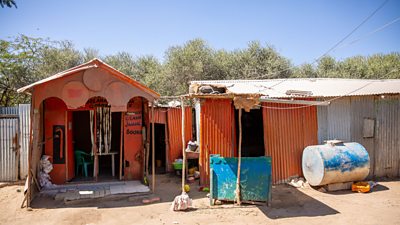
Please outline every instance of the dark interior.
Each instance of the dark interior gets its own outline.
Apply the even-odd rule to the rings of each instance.
[[[166,172],[166,153],[165,132],[165,124],[154,123],[155,131],[155,135],[154,133],[155,139],[155,155],[156,165],[155,170],[156,168],[156,173],[160,174]],[[149,171],[151,171],[152,163],[152,150],[151,152],[152,146],[152,140],[150,143],[149,168]],[[161,166],[157,165],[157,159],[160,163],[161,161]],[[152,126],[150,124],[150,135],[152,130]],[[151,139],[151,134],[150,137]]]
[[[242,110],[242,157],[256,157],[265,155],[264,145],[263,122],[262,114],[262,110],[258,109],[253,109],[248,112],[244,111],[246,110]],[[237,144],[239,141],[239,129],[238,116],[239,112],[236,108],[235,112],[235,116],[236,136]]]
[[[121,112],[113,112],[112,115],[112,122],[111,151],[119,153],[115,155],[115,177],[112,177],[111,160],[111,155],[103,155],[99,156],[99,179],[111,179],[118,178],[119,174],[120,151],[121,127]],[[90,123],[90,119],[89,110],[83,111],[75,111],[72,113],[73,119],[73,141],[74,151],[79,150],[91,154],[91,150],[92,144],[91,145]],[[79,180],[84,179],[84,177],[81,171],[75,171],[75,180]],[[93,168],[94,167],[90,166],[88,172],[89,177],[85,179],[92,180],[93,176]]]
[[[91,145],[90,124],[90,118],[89,111],[75,111],[72,113],[73,119],[72,118],[73,124],[73,142],[74,150],[78,150],[83,151],[90,154],[91,153],[91,149],[92,143]]]
[[[111,152],[117,152],[119,153],[114,156],[115,158],[115,178],[118,178],[119,174],[120,151],[121,137],[121,113],[119,112],[113,112],[111,115],[112,125],[111,130],[112,128],[111,145]],[[112,177],[112,173],[111,162],[112,158],[111,155],[103,155],[99,156],[99,177]]]

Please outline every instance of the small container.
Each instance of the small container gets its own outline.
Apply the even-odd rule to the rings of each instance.
[[[370,186],[368,182],[357,182],[352,184],[352,190],[353,192],[366,193],[370,191]]]
[[[189,170],[188,168],[188,172],[191,176],[192,175],[195,173],[195,168],[190,168]]]
[[[182,162],[173,162],[175,163],[171,163],[173,164],[173,168],[176,170],[182,170]]]

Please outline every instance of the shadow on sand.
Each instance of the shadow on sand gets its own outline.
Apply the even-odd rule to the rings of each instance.
[[[272,202],[270,207],[265,206],[261,206],[257,207],[270,219],[275,219],[297,217],[310,217],[332,215],[340,213],[336,210],[297,189],[287,185],[276,185],[272,190]]]

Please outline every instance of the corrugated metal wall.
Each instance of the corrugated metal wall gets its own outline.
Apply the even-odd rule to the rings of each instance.
[[[318,111],[318,123],[320,124],[319,129],[318,139],[319,143],[323,143],[326,140],[337,139],[347,141],[351,141],[351,132],[350,127],[351,123],[350,108],[350,98],[343,98],[335,101],[331,102],[331,107],[319,106]]]
[[[203,185],[209,184],[209,154],[219,154],[223,157],[233,157],[234,145],[233,133],[234,125],[234,113],[231,100],[223,99],[207,99],[201,102],[200,127],[200,153],[199,166],[201,177],[199,182]]]
[[[374,168],[374,138],[363,138],[363,128],[364,118],[369,118],[374,119],[375,115],[374,104],[374,96],[367,96],[365,97],[354,97],[350,98],[350,109],[347,113],[351,113],[351,137],[349,141],[354,141],[359,143],[365,147],[368,152],[370,156],[370,176],[372,176]]]
[[[400,113],[399,96],[386,96],[384,99],[378,98],[375,105],[376,107],[376,123],[375,146],[375,176],[382,177],[382,176],[395,177],[399,176],[400,152]]]
[[[29,104],[20,104],[18,108],[19,112],[19,119],[20,129],[19,127],[20,135],[19,139],[20,143],[20,177],[21,179],[25,179],[28,175],[28,152],[29,148],[30,132],[30,111],[31,105]]]
[[[2,120],[3,124],[0,130],[0,142],[4,142],[3,148],[9,148],[5,146],[10,144],[10,137],[6,135],[8,135],[15,130],[18,134],[18,138],[12,140],[19,140],[19,144],[13,143],[13,147],[19,147],[19,155],[14,154],[16,152],[9,152],[7,153],[7,149],[4,150],[2,154],[13,154],[12,156],[3,155],[0,161],[3,165],[14,165],[15,169],[14,167],[10,173],[10,170],[6,171],[4,170],[0,171],[0,173],[7,173],[9,178],[11,172],[14,176],[14,171],[20,179],[25,179],[28,174],[28,152],[29,148],[30,128],[30,104],[21,104],[17,107],[0,107],[0,115],[4,115],[13,116],[13,120],[17,120],[17,122],[8,120]],[[0,181],[11,181],[9,180],[2,180],[4,176],[6,175],[0,177]],[[11,128],[8,126],[17,126]],[[14,162],[10,162],[10,160],[14,160]],[[19,170],[18,167],[18,163],[15,162],[19,162]],[[14,159],[15,156],[19,158]]]
[[[166,124],[167,122],[167,114],[168,108],[154,108],[154,121],[155,123]],[[152,121],[151,114],[152,113],[149,113],[150,121]]]
[[[175,159],[182,157],[182,124],[182,112],[180,108],[169,108],[167,113],[168,139],[169,146],[168,159],[169,163],[168,164],[168,170],[171,170],[171,166]],[[192,139],[192,107],[185,107],[185,139],[186,143]]]
[[[6,117],[0,117],[0,177],[0,181],[16,181],[18,178],[18,150],[19,152],[18,145],[19,145],[18,140],[18,115],[9,115]]]
[[[1,114],[8,115],[18,115],[18,107],[0,107],[0,116]]]
[[[385,97],[375,96],[345,97],[334,101],[327,107],[322,106],[318,107],[318,133],[319,143],[322,144],[323,140],[327,140],[335,138],[347,141],[354,141],[363,145],[369,151],[371,166],[369,178],[373,176],[380,177],[387,176],[392,177],[400,175],[399,167],[400,161],[400,100],[399,95],[385,95]],[[371,119],[375,120],[374,137],[364,137],[363,133],[364,123],[364,119]]]
[[[263,103],[263,114],[264,136],[265,154],[272,157],[272,171],[273,183],[283,183],[289,180],[293,177],[297,177],[302,175],[301,161],[303,149],[307,146],[317,144],[318,140],[317,110],[315,106],[304,106],[287,104],[271,103]]]

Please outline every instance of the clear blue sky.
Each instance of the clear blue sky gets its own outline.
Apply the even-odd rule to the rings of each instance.
[[[262,43],[272,45],[283,55],[289,58],[295,65],[311,61],[325,52],[354,28],[381,4],[384,0],[368,1],[341,0],[335,1],[310,1],[306,0],[296,1],[285,0],[281,1],[182,1],[169,0],[159,1],[118,1],[88,0],[82,1],[72,0],[68,1],[42,0],[16,0],[19,9],[0,8],[0,39],[21,34],[37,37],[48,37],[54,40],[71,40],[79,50],[88,47],[99,49],[102,55],[113,54],[119,51],[127,51],[135,56],[153,55],[162,60],[166,49],[173,45],[180,45],[193,38],[204,38],[212,47],[230,50],[246,47],[249,41],[258,40]],[[330,55],[341,59],[349,56],[400,51],[400,20],[389,27],[352,45],[338,49]],[[400,16],[400,1],[392,0],[346,41],[348,42],[363,36]]]

